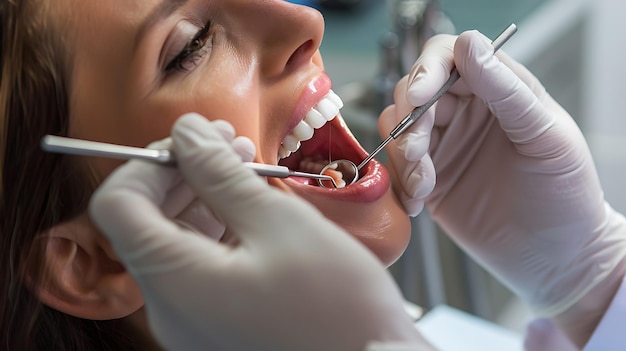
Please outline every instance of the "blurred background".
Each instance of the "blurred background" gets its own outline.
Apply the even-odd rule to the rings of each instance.
[[[401,76],[407,74],[425,40],[438,33],[457,34],[468,29],[477,29],[492,39],[511,23],[518,24],[518,33],[501,49],[529,68],[543,83],[554,98],[571,113],[587,137],[609,202],[619,211],[626,213],[626,187],[622,186],[626,165],[626,117],[621,104],[626,95],[623,84],[626,80],[626,49],[621,38],[626,29],[626,22],[622,18],[626,10],[626,2],[619,0],[319,0],[315,1],[291,1],[319,8],[326,20],[326,30],[321,49],[327,71],[333,80],[334,88],[347,105],[341,110],[344,118],[365,148],[371,151],[380,141],[375,121],[383,107],[390,103],[394,85]],[[405,255],[390,268],[408,300],[428,309],[440,304],[446,304],[494,322],[514,331],[521,332],[531,316],[524,306],[502,286],[464,254],[446,238],[425,212],[413,220],[413,239]]]

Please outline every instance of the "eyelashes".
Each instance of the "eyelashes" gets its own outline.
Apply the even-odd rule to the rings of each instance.
[[[211,21],[208,21],[173,59],[166,66],[165,71],[169,72],[173,70],[187,72],[193,69],[199,62],[202,57],[209,51],[210,37]]]

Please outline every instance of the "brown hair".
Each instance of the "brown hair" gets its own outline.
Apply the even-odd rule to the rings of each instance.
[[[32,292],[45,278],[43,266],[45,247],[37,237],[56,224],[72,218],[85,211],[93,187],[71,158],[43,153],[39,147],[41,137],[46,134],[67,135],[69,119],[69,86],[71,71],[71,51],[61,26],[51,18],[46,0],[0,0],[0,224],[0,350],[133,350],[130,334],[126,336],[120,321],[95,322],[67,315],[41,304]],[[27,268],[31,279],[25,279]]]

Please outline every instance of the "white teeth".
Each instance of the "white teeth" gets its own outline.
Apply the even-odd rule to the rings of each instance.
[[[283,140],[282,147],[291,152],[295,151],[299,148],[301,144],[299,140],[294,136],[290,134]]]
[[[282,145],[279,148],[278,156],[280,160],[287,157],[292,153]]]
[[[317,129],[323,126],[327,121],[322,115],[321,113],[313,108],[307,114],[304,120],[307,124],[316,129]]]
[[[299,122],[289,135],[286,136],[282,142],[278,152],[279,159],[285,158],[300,148],[302,141],[311,139],[314,133],[314,129],[318,129],[334,118],[338,113],[343,104],[340,98],[331,90],[322,100],[318,102],[316,106],[311,109],[303,120]]]
[[[343,106],[343,103],[340,97],[335,93],[334,93],[331,89],[328,94],[327,93],[326,98],[330,99],[340,110]]]
[[[315,108],[322,114],[327,121],[329,121],[333,119],[339,111],[339,108],[332,100],[328,99],[322,99],[316,106]]]
[[[293,130],[290,135],[294,136],[296,138],[301,141],[309,140],[313,136],[314,132],[314,131],[313,127],[309,126],[304,120],[299,122]]]

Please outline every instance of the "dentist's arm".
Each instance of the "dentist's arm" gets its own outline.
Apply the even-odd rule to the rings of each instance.
[[[437,185],[426,201],[433,217],[460,246],[529,304],[539,315],[552,317],[578,346],[585,344],[610,303],[626,272],[626,220],[606,203],[592,158],[583,135],[570,115],[550,97],[541,84],[528,70],[500,51],[494,56],[489,40],[477,32],[466,32],[458,37],[438,36],[428,42],[411,75],[400,83],[396,92],[397,104],[381,117],[380,131],[384,136],[411,106],[423,104],[445,82],[453,64],[458,68],[461,78],[433,109],[434,125],[429,150],[437,173]],[[388,151],[396,174],[403,174],[416,167],[416,159],[402,150],[393,147]],[[405,150],[423,150],[423,144],[413,142],[409,135],[401,141]],[[416,186],[400,179],[404,194],[410,194]],[[421,128],[427,129],[430,121],[421,122]]]
[[[403,299],[393,280],[375,256],[343,230],[327,220],[313,207],[300,199],[273,188],[241,163],[241,159],[231,148],[232,135],[219,132],[214,123],[196,115],[186,115],[174,125],[172,139],[180,170],[167,169],[140,161],[131,161],[112,174],[92,198],[90,212],[94,220],[111,242],[115,250],[141,287],[150,324],[155,336],[167,349],[176,350],[342,350],[364,351],[370,341],[413,343],[416,350],[430,350],[403,309]],[[237,246],[227,245],[193,232],[168,218],[162,209],[170,203],[171,190],[181,176],[211,212],[222,220],[228,234],[238,238]]]

